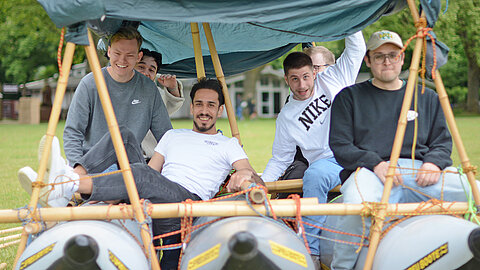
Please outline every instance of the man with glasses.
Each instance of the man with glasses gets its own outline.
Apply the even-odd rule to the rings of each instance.
[[[342,168],[337,164],[328,145],[331,105],[336,94],[343,88],[354,83],[361,65],[366,49],[362,33],[358,32],[346,38],[346,48],[336,64],[321,72],[316,72],[313,68],[312,58],[303,52],[294,52],[287,56],[283,63],[286,83],[290,86],[291,92],[289,100],[282,109],[276,121],[276,128],[275,137],[272,148],[272,157],[263,173],[262,178],[265,182],[277,180],[294,159],[297,145],[309,163],[303,178],[303,191],[304,197],[317,197],[320,203],[325,203],[328,191],[340,183],[339,173]],[[306,227],[307,237],[312,255],[319,256],[319,241],[318,236],[321,230],[311,227]],[[319,224],[324,223],[325,217],[311,217]]]
[[[335,64],[335,56],[330,50],[323,46],[314,46],[312,47],[306,48],[305,47],[304,52],[311,57],[313,65],[314,71],[317,73],[323,72],[326,68]]]
[[[399,78],[404,61],[403,44],[399,34],[384,30],[373,34],[367,44],[367,52],[364,58],[373,75],[373,79],[343,89],[336,97],[332,106],[332,119],[330,133],[330,146],[338,163],[344,168],[340,175],[343,183],[341,191],[344,196],[344,203],[360,204],[364,201],[380,202],[389,166],[389,161],[407,83]],[[418,91],[406,116],[407,125],[399,159],[393,181],[394,185],[390,194],[390,203],[418,202],[433,198],[440,199],[443,189],[443,201],[465,201],[465,194],[462,185],[469,187],[466,178],[454,173],[442,173],[442,170],[456,172],[456,168],[448,167],[452,164],[451,157],[452,141],[438,97],[434,91],[418,86]],[[334,248],[334,254],[331,269],[353,269],[359,254],[354,251],[359,247],[349,244],[344,244],[337,242]],[[357,215],[340,216],[337,225],[338,230],[347,233],[362,235],[362,217]],[[345,241],[360,242],[360,238],[354,238],[339,233],[338,238]],[[371,223],[370,219],[365,219],[366,236]]]

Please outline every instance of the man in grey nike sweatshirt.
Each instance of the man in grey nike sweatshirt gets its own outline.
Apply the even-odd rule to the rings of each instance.
[[[135,65],[141,59],[142,54],[139,50],[142,42],[142,38],[138,31],[131,27],[122,27],[112,37],[107,52],[110,59],[110,66],[101,69],[105,80],[118,124],[128,127],[134,134],[137,140],[141,142],[150,128],[158,142],[166,131],[172,128],[166,108],[155,85],[149,78],[134,70]],[[87,151],[109,131],[92,72],[83,78],[77,88],[71,103],[67,117],[63,136],[65,153],[69,164],[73,166]]]

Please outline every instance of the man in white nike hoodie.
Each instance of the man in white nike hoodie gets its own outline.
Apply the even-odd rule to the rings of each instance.
[[[331,105],[336,94],[345,87],[354,84],[360,68],[366,49],[362,33],[358,32],[345,39],[346,47],[343,53],[335,65],[330,66],[320,73],[314,70],[312,60],[307,54],[300,52],[291,53],[284,61],[285,80],[292,92],[288,101],[282,109],[276,121],[276,131],[272,149],[272,156],[263,173],[262,178],[264,182],[276,181],[292,162],[296,151],[296,146],[300,147],[302,153],[309,163],[309,167],[305,172],[303,180],[303,191],[304,197],[317,197],[320,203],[326,202],[327,194],[329,190],[340,184],[339,173],[342,169],[335,160],[329,146],[329,136]],[[315,236],[320,234],[320,230],[306,225],[307,238],[312,255],[319,255],[319,239]],[[325,216],[311,217],[319,225],[325,221]]]

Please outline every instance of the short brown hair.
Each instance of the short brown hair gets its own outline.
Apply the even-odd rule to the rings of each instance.
[[[138,33],[137,29],[131,26],[124,26],[126,27],[122,27],[111,37],[110,41],[110,45],[117,41],[122,40],[128,40],[137,39],[138,49],[139,51],[142,44],[143,40],[143,39],[139,32]]]
[[[222,90],[222,86],[220,82],[218,80],[214,79],[208,79],[204,77],[202,77],[198,82],[193,85],[191,90],[190,95],[192,101],[192,105],[196,92],[200,89],[209,89],[217,92],[218,96],[219,104],[221,107],[224,103],[225,105],[224,96]]]
[[[315,47],[311,47],[304,49],[304,53],[305,53],[311,57],[312,55],[317,54],[321,54],[325,60],[327,62],[324,64],[333,65],[335,64],[335,57],[333,53],[330,50],[323,46],[313,46]]]
[[[313,64],[311,58],[306,54],[302,52],[292,52],[285,58],[283,62],[284,74],[288,76],[288,71],[291,69],[297,69],[302,68],[305,66],[309,66],[313,71]]]

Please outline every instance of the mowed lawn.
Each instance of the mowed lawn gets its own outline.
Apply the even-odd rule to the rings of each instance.
[[[37,149],[40,138],[46,133],[47,123],[36,125],[21,125],[14,122],[0,122],[0,209],[11,209],[25,206],[29,200],[29,196],[20,186],[17,179],[17,172],[21,167],[30,166],[36,170],[38,168]],[[259,172],[263,171],[271,155],[271,148],[274,137],[275,119],[257,119],[255,120],[245,120],[238,122],[242,143],[254,168]],[[480,116],[459,116],[456,121],[472,165],[480,165],[480,146],[479,142],[480,128]],[[0,250],[0,263],[7,262],[10,268],[15,255],[16,246]],[[173,120],[173,128],[192,128],[192,120]],[[222,130],[226,136],[231,136],[230,128],[226,119],[221,119],[217,124],[217,128]],[[64,122],[60,122],[56,134],[62,144],[62,137]],[[19,224],[4,224],[0,222],[0,230],[7,228],[19,226]],[[460,162],[455,149],[452,157],[454,161],[454,166],[458,166]]]

